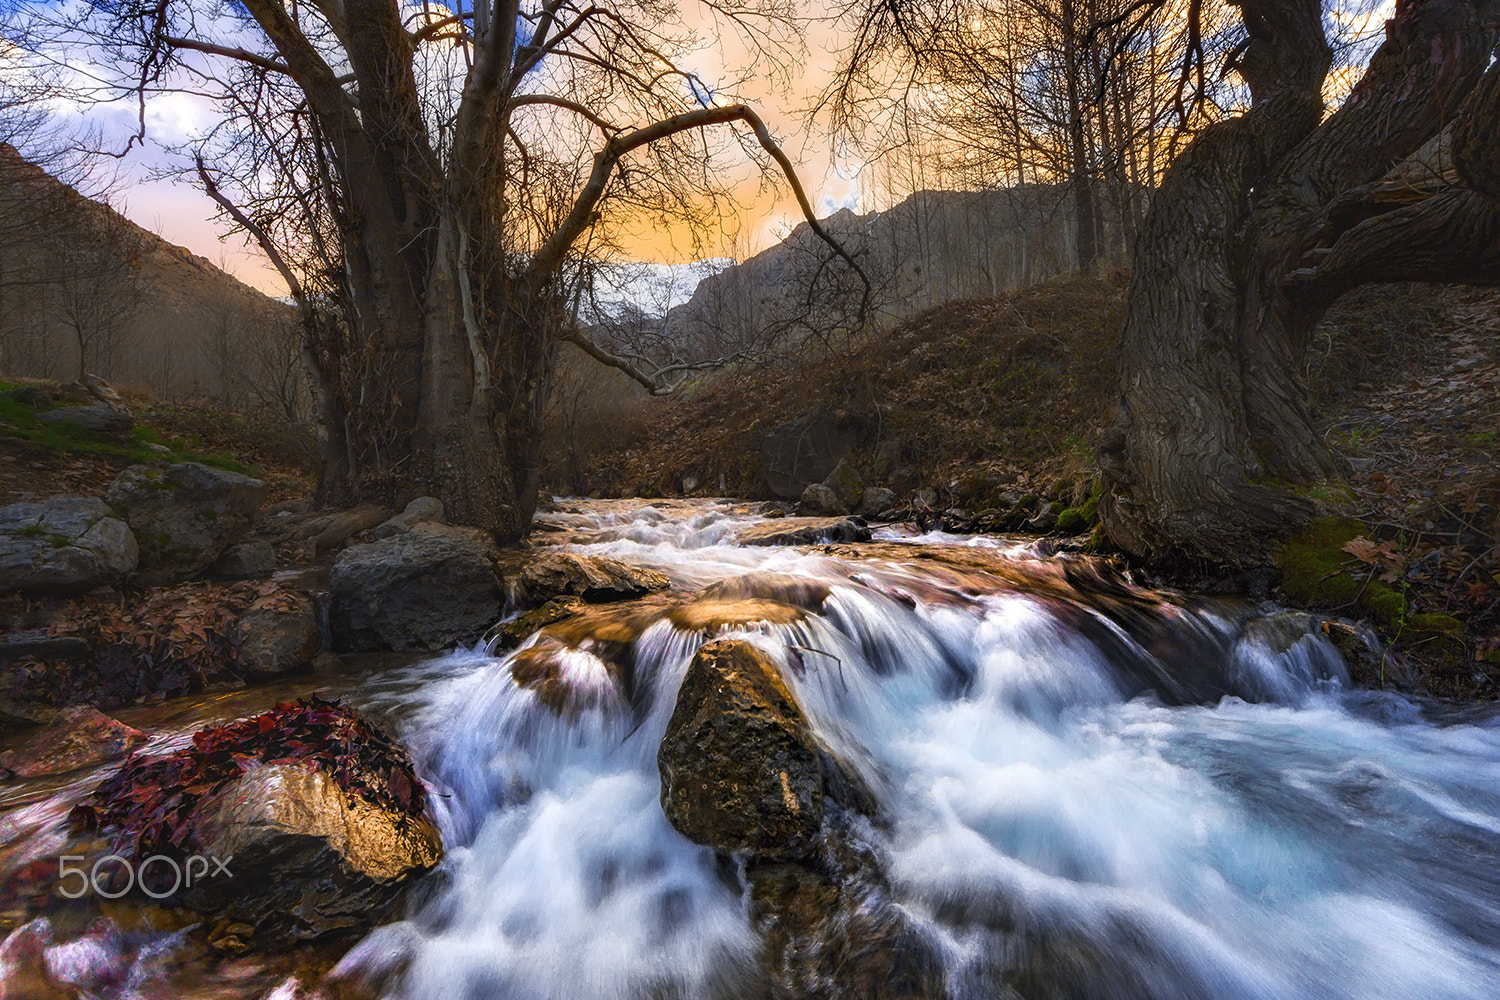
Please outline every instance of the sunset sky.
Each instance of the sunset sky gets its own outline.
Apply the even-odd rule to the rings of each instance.
[[[173,161],[166,148],[201,132],[215,120],[215,106],[204,98],[183,94],[162,94],[149,97],[146,109],[148,139],[144,148],[135,147],[122,163],[114,204],[136,223],[221,265],[244,281],[271,295],[286,295],[285,284],[256,247],[231,232],[227,222],[215,218],[216,206],[196,186],[152,176]],[[802,113],[814,94],[827,84],[837,60],[838,39],[828,27],[815,26],[807,41],[806,58],[792,70],[791,86],[755,79],[741,91],[781,140],[821,216],[846,206],[861,211],[877,207],[854,166],[835,164],[822,127],[808,128]],[[719,256],[754,253],[778,241],[801,218],[791,192],[784,184],[764,185],[752,163],[725,163],[743,210],[740,216],[741,235],[736,243],[728,235]],[[680,238],[644,227],[630,252],[643,262],[686,263],[693,255]],[[136,125],[133,102],[89,107],[83,112],[121,147]],[[686,64],[713,84],[718,54],[708,50]]]

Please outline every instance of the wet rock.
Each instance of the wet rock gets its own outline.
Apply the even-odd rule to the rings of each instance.
[[[802,1000],[936,1000],[947,997],[940,953],[892,898],[870,860],[852,865],[825,862],[815,867],[792,863],[753,864],[747,872],[750,885],[750,917],[764,943],[769,977],[776,986],[773,997]]]
[[[323,642],[317,609],[311,598],[304,594],[282,592],[270,601],[257,602],[240,620],[237,627],[237,640],[240,657],[248,676],[257,679],[280,675],[311,665]]]
[[[518,646],[534,633],[547,626],[569,618],[579,613],[585,606],[583,599],[578,597],[562,597],[547,602],[540,607],[523,613],[500,626],[497,636],[501,648],[512,648]]]
[[[690,839],[723,851],[744,851],[761,858],[782,859],[802,857],[811,853],[823,819],[823,775],[819,751],[804,715],[773,662],[756,647],[742,640],[724,640],[704,645],[696,654],[679,689],[677,702],[658,753],[662,806],[671,824]]]
[[[807,486],[802,493],[796,509],[796,515],[804,517],[822,517],[846,514],[848,510],[834,489],[824,484],[816,483]]]
[[[765,624],[781,625],[794,623],[806,618],[806,611],[796,605],[762,598],[717,599],[703,598],[675,606],[668,612],[668,618],[678,630],[713,634],[729,629],[739,629],[754,625]]]
[[[345,706],[312,698],[258,716],[195,732],[191,745],[162,757],[133,756],[71,814],[74,824],[107,832],[113,852],[142,858],[158,852],[181,861],[194,854],[213,859],[191,884],[173,883],[171,868],[164,866],[151,889],[175,905],[211,915],[218,935],[236,939],[227,950],[284,945],[338,930],[363,930],[384,919],[410,878],[433,867],[442,856],[441,838],[426,816],[426,793],[404,749]]]
[[[207,569],[229,545],[243,537],[268,490],[264,482],[233,472],[212,468],[193,461],[171,465],[164,473],[141,464],[124,470],[111,486],[105,499],[112,508],[123,511],[140,547],[139,581],[152,586],[190,579]]]
[[[872,533],[867,524],[857,517],[797,518],[770,524],[752,525],[737,532],[733,540],[739,545],[805,545],[829,542],[859,542],[869,540]]]
[[[381,651],[433,651],[476,641],[500,618],[501,589],[495,566],[498,554],[488,534],[476,529],[421,523],[409,531],[374,542],[350,546],[338,555],[330,576],[330,620],[335,649],[344,652]]]
[[[863,492],[856,510],[862,516],[876,518],[896,508],[897,504],[897,496],[895,492],[883,487],[868,487]]]
[[[0,590],[17,590],[28,593],[60,593],[83,592],[104,584],[117,583],[138,567],[138,543],[125,523],[111,516],[107,505],[97,498],[57,497],[40,502],[13,504],[0,509]]]
[[[507,571],[507,579],[514,582],[525,603],[540,603],[562,596],[576,596],[592,604],[631,599],[669,588],[671,582],[664,574],[607,557],[582,555],[569,552],[549,552],[540,554],[527,553],[519,572]]]
[[[143,733],[124,725],[89,706],[73,706],[60,710],[55,718],[22,747],[0,754],[0,770],[9,771],[23,779],[63,774],[102,763],[121,756],[147,739]]]
[[[103,405],[61,407],[36,414],[36,420],[47,425],[58,427],[74,427],[91,432],[106,434],[122,434],[129,431],[134,425],[134,421],[128,414]]]
[[[734,601],[750,598],[766,599],[814,612],[821,611],[831,592],[828,583],[813,578],[766,571],[757,571],[726,578],[703,589],[698,596],[699,600]]]
[[[207,575],[211,578],[221,580],[263,579],[272,575],[275,569],[275,552],[270,543],[260,539],[252,539],[233,544],[226,548],[210,566]]]
[[[584,710],[623,706],[624,665],[617,659],[603,654],[603,649],[582,649],[570,646],[544,634],[536,643],[517,652],[510,662],[511,676],[517,685],[534,693],[542,703],[559,715],[575,717]]]
[[[423,523],[445,523],[445,510],[441,501],[434,497],[417,497],[407,504],[403,512],[392,517],[375,527],[373,534],[376,540],[411,530],[415,525]]]
[[[848,461],[842,457],[822,484],[833,490],[839,501],[846,509],[852,509],[860,503],[865,487],[863,480]]]

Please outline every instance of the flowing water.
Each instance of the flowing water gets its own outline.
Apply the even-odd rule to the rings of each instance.
[[[400,735],[432,787],[448,857],[398,922],[376,930],[342,957],[329,982],[361,978],[398,998],[712,998],[748,995],[761,973],[742,869],[676,833],[660,809],[657,752],[692,653],[709,637],[746,637],[774,659],[825,746],[855,770],[879,800],[880,821],[854,820],[849,833],[884,871],[877,905],[898,912],[935,956],[948,997],[1485,998],[1500,996],[1500,718],[1490,711],[1460,713],[1349,687],[1338,653],[1304,620],[1255,608],[1143,593],[1005,540],[921,536],[825,551],[735,546],[734,532],[761,519],[729,504],[576,503],[543,517],[579,550],[661,569],[683,593],[709,592],[698,615],[669,615],[665,601],[596,612],[549,649],[555,696],[514,682],[516,655],[473,649],[345,683],[342,693]],[[127,971],[99,979],[97,956],[36,921],[17,930],[0,954],[24,933],[43,941],[48,968],[99,996],[160,996],[151,978],[175,939],[135,940]],[[83,780],[9,806],[7,836],[41,853]],[[319,996],[317,983],[288,974],[270,994],[280,998]],[[745,597],[794,609],[758,617]],[[589,622],[629,626],[592,635]]]

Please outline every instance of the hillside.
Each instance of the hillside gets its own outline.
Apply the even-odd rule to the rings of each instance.
[[[1066,189],[1055,184],[981,191],[918,191],[886,211],[857,214],[845,208],[820,221],[858,262],[872,284],[871,316],[879,324],[886,324],[941,303],[978,296],[993,296],[1071,270],[1073,263]],[[742,347],[822,335],[851,325],[863,287],[843,262],[828,263],[829,249],[803,221],[774,246],[702,279],[687,302],[668,311],[664,332],[667,339],[691,356],[708,357],[730,353]]]
[[[223,272],[210,261],[137,226],[106,205],[90,200],[21,158],[13,148],[0,146],[0,373],[10,376],[69,379],[78,372],[80,341],[85,343],[88,370],[118,385],[138,387],[164,399],[208,397],[238,408],[260,403],[286,410],[299,392],[297,380],[288,378],[295,362],[295,332],[290,328],[293,310]]]

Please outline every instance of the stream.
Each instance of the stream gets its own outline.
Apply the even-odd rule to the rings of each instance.
[[[115,713],[167,749],[206,721],[243,715],[306,689],[344,698],[405,742],[429,786],[448,857],[408,901],[405,918],[375,930],[345,953],[211,965],[176,953],[183,931],[31,921],[0,945],[0,997],[24,934],[41,943],[49,971],[87,997],[337,997],[337,982],[377,983],[376,993],[415,1000],[721,998],[764,995],[742,868],[678,834],[661,809],[657,752],[693,653],[711,637],[745,637],[770,655],[825,746],[849,765],[880,802],[880,821],[854,821],[848,835],[880,863],[886,881],[872,905],[898,912],[937,958],[944,994],[965,998],[1486,998],[1500,997],[1500,715],[1350,688],[1340,655],[1306,619],[1269,608],[1094,584],[1031,541],[878,531],[875,544],[806,549],[735,545],[735,532],[764,522],[756,507],[722,502],[560,501],[538,520],[581,553],[606,555],[667,573],[677,591],[700,595],[696,617],[595,607],[555,658],[565,711],[510,677],[516,654],[480,648],[281,686]],[[0,870],[45,859],[62,846],[65,812],[101,777],[97,771],[45,785],[0,785]],[[755,602],[780,602],[793,610],[755,621]]]

